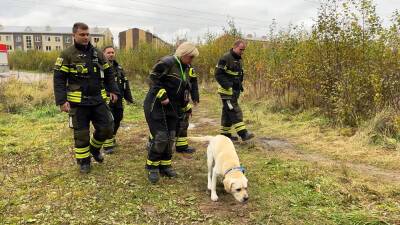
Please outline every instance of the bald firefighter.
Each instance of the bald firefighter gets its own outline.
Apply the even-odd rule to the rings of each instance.
[[[232,135],[232,133],[237,133],[244,142],[251,139],[255,136],[248,131],[243,120],[243,114],[238,102],[239,97],[243,90],[243,81],[244,75],[242,63],[242,56],[246,48],[246,43],[242,40],[237,40],[231,50],[223,55],[218,61],[215,72],[215,76],[219,86],[218,89],[222,102],[221,129],[221,134],[230,138],[234,141],[238,141],[237,137]]]

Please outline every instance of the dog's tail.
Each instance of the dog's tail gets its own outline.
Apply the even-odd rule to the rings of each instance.
[[[209,142],[215,137],[211,136],[203,136],[201,137],[188,137],[188,139],[194,142]]]

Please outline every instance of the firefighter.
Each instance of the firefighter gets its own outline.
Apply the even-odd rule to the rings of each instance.
[[[187,134],[187,130],[189,126],[189,119],[192,113],[192,105],[188,102],[183,105],[187,105],[181,109],[179,115],[180,119],[178,123],[177,132],[176,147],[176,151],[180,153],[188,153],[190,154],[195,152],[196,150],[195,148],[188,145]],[[199,96],[199,92],[197,79],[197,75],[193,67],[191,65],[188,72],[190,92],[191,99],[195,107],[200,102]]]
[[[255,136],[247,130],[243,120],[243,114],[238,102],[239,97],[241,92],[243,92],[243,80],[244,74],[242,64],[242,55],[244,52],[247,44],[242,40],[237,40],[234,44],[233,48],[231,49],[220,58],[216,67],[215,74],[216,79],[219,85],[218,90],[223,104],[221,120],[221,134],[230,138],[234,141],[238,141],[238,137],[232,135],[232,130],[238,134],[241,137],[242,141],[247,141]]]
[[[118,88],[115,82],[112,68],[104,57],[101,51],[92,46],[90,42],[89,29],[87,25],[83,23],[75,23],[72,30],[73,32],[74,44],[63,51],[57,59],[55,64],[54,75],[54,91],[56,104],[60,106],[60,111],[69,113],[69,125],[73,130],[75,145],[74,151],[76,159],[82,173],[89,173],[91,168],[91,158],[91,154],[96,162],[103,163],[103,157],[99,151],[105,140],[112,137],[113,131],[113,117],[107,104],[106,105],[107,92],[109,92],[111,101],[116,102],[118,98]],[[90,123],[91,121],[95,129],[92,137],[90,137]]]
[[[195,57],[200,54],[194,44],[186,42],[178,46],[174,55],[164,57],[155,64],[150,75],[150,87],[148,92],[144,101],[144,107],[145,117],[149,127],[150,133],[148,148],[148,155],[146,163],[146,168],[148,172],[148,178],[151,183],[157,183],[160,175],[170,177],[176,177],[177,173],[172,168],[172,151],[175,140],[177,124],[179,120],[179,109],[186,107],[185,103],[189,102],[189,79],[188,75],[189,67]]]
[[[124,99],[129,103],[133,103],[134,101],[131,93],[130,86],[128,80],[125,75],[125,73],[123,69],[118,63],[115,59],[115,49],[111,46],[107,46],[103,49],[103,53],[105,57],[109,62],[114,70],[115,80],[117,84],[119,90],[120,98],[114,103],[110,101],[109,104],[114,120],[114,130],[112,138],[105,141],[103,145],[104,151],[107,154],[111,154],[115,150],[113,150],[116,145],[116,141],[115,137],[121,122],[123,118],[124,106]]]

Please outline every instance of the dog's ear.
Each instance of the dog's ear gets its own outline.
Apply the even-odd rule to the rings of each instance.
[[[227,193],[231,193],[231,188],[233,183],[231,179],[226,179],[226,177],[223,181],[224,186],[225,190]]]

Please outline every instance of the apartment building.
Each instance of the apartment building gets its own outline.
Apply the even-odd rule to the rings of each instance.
[[[72,35],[72,27],[56,27],[46,26],[42,27],[34,26],[4,26],[0,25],[0,44],[6,44],[8,51],[12,51],[19,50],[23,51],[34,50],[45,51],[62,50],[73,44]],[[96,46],[101,46],[113,44],[113,37],[111,31],[107,28],[94,27],[90,29],[91,39],[91,43]]]
[[[142,30],[137,28],[133,28],[125,31],[120,32],[119,35],[119,45],[120,49],[134,49],[140,46],[141,43],[151,43],[156,45],[157,46],[172,46],[155,35],[147,31]]]

